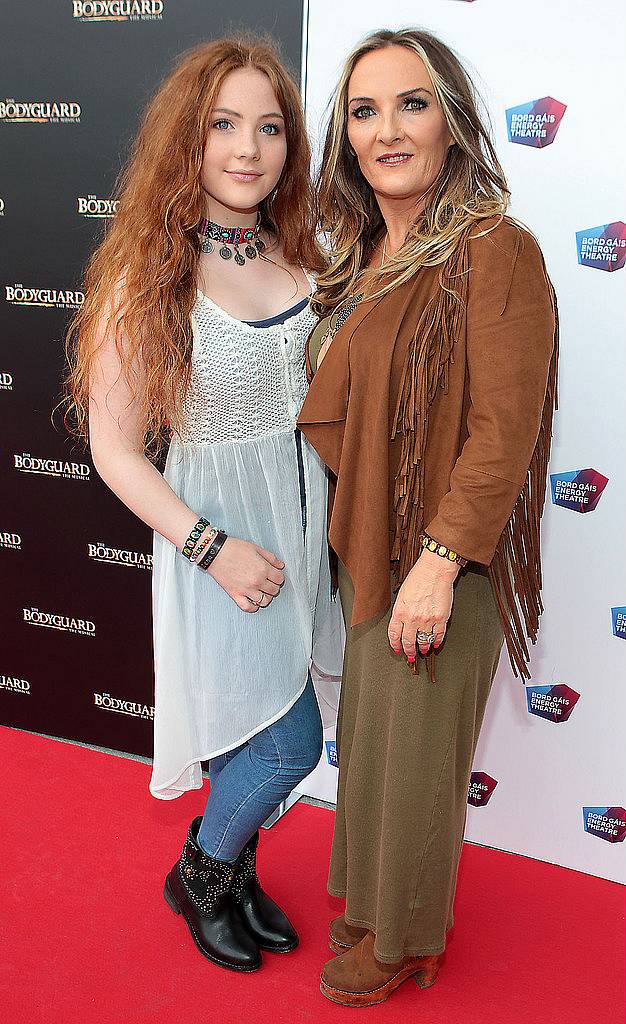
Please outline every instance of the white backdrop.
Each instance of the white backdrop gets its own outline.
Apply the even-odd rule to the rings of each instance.
[[[525,0],[524,4],[487,0],[426,0],[419,4],[390,0],[385,5],[369,0],[309,0],[304,75],[308,125],[318,148],[326,126],[327,104],[347,51],[364,35],[379,28],[422,27],[439,36],[460,55],[489,107],[496,147],[513,195],[511,211],[538,235],[558,297],[561,317],[560,407],[556,417],[550,473],[558,477],[590,469],[576,493],[588,502],[583,513],[547,498],[543,521],[544,605],[540,642],[534,650],[529,687],[513,676],[503,651],[474,764],[476,805],[469,805],[466,839],[542,859],[626,883],[626,743],[626,627],[612,631],[612,609],[626,611],[626,559],[623,539],[626,506],[624,389],[626,365],[625,274],[579,264],[576,233],[609,225],[611,269],[620,270],[626,248],[623,121],[624,77],[621,54],[626,18],[623,0],[592,4],[578,0]],[[552,143],[541,147],[508,141],[506,111],[547,97],[566,107]],[[338,691],[337,681],[317,681],[327,740],[325,755],[301,791],[334,801],[336,789],[332,727]],[[532,688],[564,684],[551,701],[557,721],[528,712]],[[590,814],[599,814],[595,832],[583,827]],[[481,787],[485,774],[497,783]],[[551,700],[538,690],[534,701]],[[601,495],[601,476],[609,479]]]

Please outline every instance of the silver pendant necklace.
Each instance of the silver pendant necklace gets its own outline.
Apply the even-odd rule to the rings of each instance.
[[[254,228],[231,227],[224,227],[207,218],[203,218],[198,226],[198,233],[201,239],[200,246],[201,252],[210,253],[215,249],[214,242],[222,243],[218,250],[221,259],[228,260],[234,257],[235,263],[240,266],[245,265],[247,259],[252,260],[265,250],[265,244],[259,236],[261,221],[261,216],[259,211]],[[245,245],[244,254],[239,250],[239,245]]]

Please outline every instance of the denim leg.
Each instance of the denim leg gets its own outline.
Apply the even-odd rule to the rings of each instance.
[[[227,763],[235,757],[247,744],[243,744],[238,747],[232,749],[209,760],[208,764],[209,770],[209,775],[211,790],[217,782],[218,776]]]
[[[198,836],[199,845],[210,856],[231,862],[235,860],[249,839],[276,808],[318,763],[323,743],[323,728],[313,684],[309,674],[305,689],[291,709],[279,720],[254,736],[230,759],[221,767],[208,798]]]

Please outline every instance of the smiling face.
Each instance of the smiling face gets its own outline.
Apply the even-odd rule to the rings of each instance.
[[[355,66],[348,83],[348,139],[356,154],[361,171],[379,199],[417,201],[435,180],[445,160],[449,147],[453,142],[424,63],[416,53],[402,46],[392,45],[365,54]]]
[[[236,223],[236,214],[254,214],[262,200],[273,190],[279,179],[286,159],[287,151],[284,120],[278,100],[268,77],[262,72],[253,68],[238,68],[227,75],[218,93],[210,119],[201,172],[201,183],[207,195],[209,218],[226,223]]]

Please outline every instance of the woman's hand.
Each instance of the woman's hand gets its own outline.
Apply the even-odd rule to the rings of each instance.
[[[416,632],[434,633],[433,645],[436,650],[443,641],[453,602],[453,584],[459,570],[458,566],[427,550],[422,550],[420,557],[407,576],[400,588],[394,605],[388,631],[390,645],[397,652],[403,651],[411,664],[416,660]],[[421,654],[427,654],[431,643],[418,643]]]
[[[211,575],[242,610],[251,613],[269,605],[274,597],[278,595],[285,579],[283,570],[286,565],[272,553],[256,545],[237,538],[228,537],[206,572]]]

